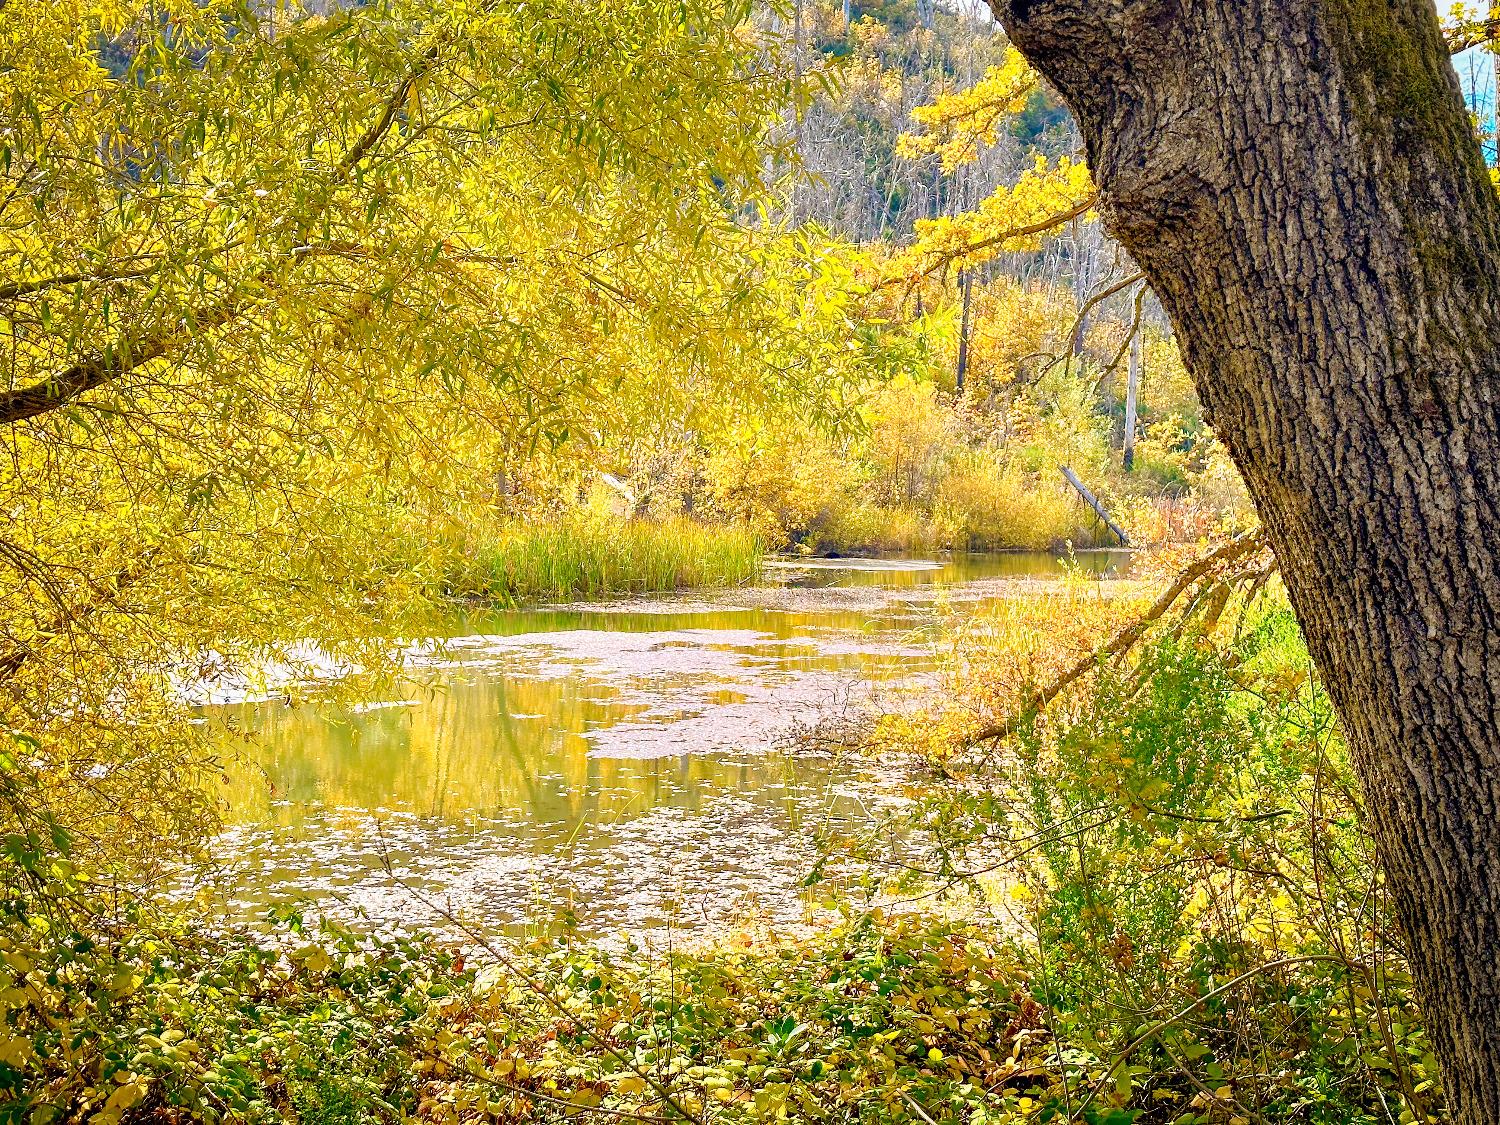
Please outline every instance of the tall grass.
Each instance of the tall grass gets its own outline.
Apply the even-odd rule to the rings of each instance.
[[[765,546],[751,529],[739,524],[708,524],[681,517],[657,521],[613,519],[575,514],[550,523],[505,526],[490,534],[482,534],[450,568],[445,581],[450,594],[508,602],[731,585],[756,577]]]

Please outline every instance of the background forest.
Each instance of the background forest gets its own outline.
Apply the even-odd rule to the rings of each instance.
[[[228,0],[13,0],[0,4],[0,444],[0,890],[0,1122],[529,1120],[1266,1122],[1442,1121],[1441,1087],[1372,860],[1346,752],[1233,466],[1207,424],[1166,318],[1130,257],[1102,232],[1073,119],[982,10],[917,1],[491,3],[243,4]],[[586,941],[396,936],[287,907],[257,930],[167,891],[214,857],[228,742],[196,706],[229,682],[355,705],[402,675],[403,648],[440,609],[752,583],[767,557],[1105,548],[1118,539],[1060,471],[1074,472],[1149,562],[1108,595],[1073,577],[942,632],[940,689],[931,700],[805,732],[820,751],[900,762],[913,787],[898,830],[826,839],[831,924],[799,937],[752,932],[683,952]]]

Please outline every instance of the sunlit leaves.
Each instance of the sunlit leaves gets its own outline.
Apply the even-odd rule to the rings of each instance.
[[[747,34],[737,5],[639,0],[605,4],[376,2],[310,14],[282,4],[11,1],[0,10],[0,324],[4,335],[0,403],[23,389],[54,389],[57,407],[0,427],[0,662],[0,721],[37,734],[54,784],[48,798],[127,840],[112,814],[136,814],[144,839],[193,838],[168,802],[200,749],[173,694],[184,679],[271,656],[310,636],[364,664],[379,664],[382,637],[441,591],[441,533],[514,516],[508,481],[527,480],[530,504],[565,495],[606,450],[663,429],[700,433],[750,410],[813,402],[813,380],[837,385],[862,357],[849,347],[840,255],[743,219],[757,203],[788,81],[775,48]],[[105,372],[102,380],[59,379],[78,368]]]
[[[979,82],[968,89],[944,94],[931,104],[913,109],[912,118],[924,128],[922,133],[902,135],[897,152],[912,159],[937,154],[946,173],[976,159],[982,147],[996,143],[1001,132],[1015,115],[1023,111],[1040,84],[1039,76],[1014,47],[1008,49],[1003,64],[989,70]]]
[[[980,264],[1006,252],[1035,250],[1069,220],[1087,215],[1096,193],[1086,165],[1063,156],[1052,162],[1039,156],[1032,167],[1023,173],[1014,185],[998,189],[974,211],[917,222],[917,243],[891,265],[897,273],[919,272],[936,264],[960,267]]]
[[[1456,54],[1480,45],[1489,45],[1492,50],[1496,41],[1500,37],[1500,5],[1464,2],[1451,3],[1443,28],[1450,50]]]
[[[1084,163],[1063,156],[1052,162],[1040,154],[1015,182],[998,189],[972,211],[916,221],[917,242],[903,255],[890,261],[893,276],[910,276],[952,266],[960,269],[989,261],[1000,254],[1038,250],[1045,239],[1070,220],[1086,214],[1096,192]],[[1027,106],[1039,86],[1039,77],[1018,51],[1010,47],[1001,66],[991,68],[977,84],[965,90],[943,94],[932,104],[914,109],[911,114],[924,131],[901,137],[898,151],[910,159],[935,155],[946,173],[975,160]]]

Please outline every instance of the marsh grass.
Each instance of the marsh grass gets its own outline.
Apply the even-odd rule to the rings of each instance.
[[[738,524],[709,524],[681,517],[657,521],[614,519],[587,515],[532,526],[510,525],[478,538],[450,567],[444,581],[450,594],[491,600],[506,602],[733,585],[749,581],[758,575],[765,546],[751,529]]]

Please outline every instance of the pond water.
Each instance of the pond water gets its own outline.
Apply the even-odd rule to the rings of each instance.
[[[1065,565],[1050,555],[1013,554],[932,560],[773,560],[757,586],[583,605],[454,614],[405,651],[408,680],[386,699],[352,708],[263,702],[207,707],[209,715],[244,734],[229,767],[230,827],[221,841],[220,889],[231,911],[250,920],[272,906],[303,900],[311,913],[365,914],[380,923],[443,929],[454,921],[493,932],[555,926],[565,916],[591,935],[715,927],[747,917],[793,927],[815,908],[802,887],[821,830],[869,831],[907,797],[901,778],[871,763],[778,749],[791,729],[923,688],[936,663],[931,641],[945,619],[1018,592],[1016,580],[1057,579]],[[1073,564],[1100,576],[1119,572],[1126,556],[1100,551],[1080,555]]]

